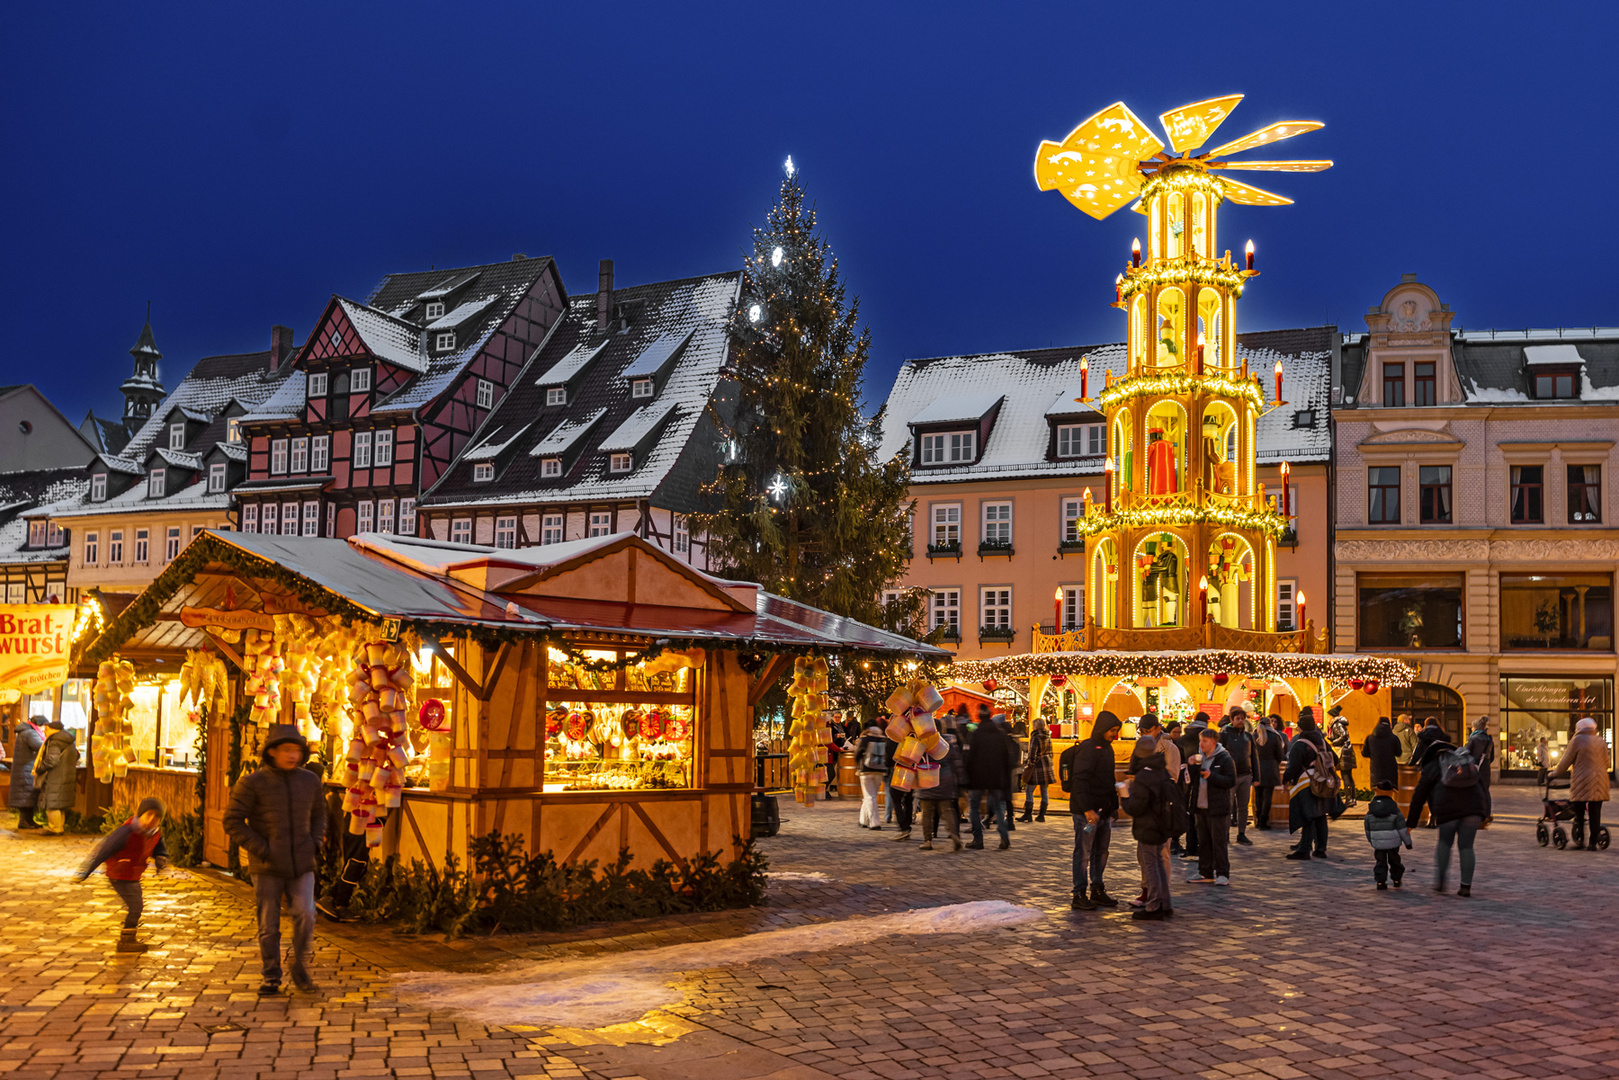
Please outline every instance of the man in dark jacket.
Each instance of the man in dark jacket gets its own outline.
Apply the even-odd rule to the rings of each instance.
[[[1233,818],[1237,830],[1236,843],[1250,847],[1252,842],[1246,835],[1248,820],[1250,795],[1257,770],[1257,753],[1253,737],[1247,729],[1247,713],[1240,709],[1232,709],[1227,724],[1219,736],[1219,741],[1230,756],[1235,768],[1235,786],[1232,790],[1229,820]]]
[[[1408,763],[1421,769],[1406,816],[1409,827],[1418,827],[1424,808],[1429,806],[1430,796],[1440,780],[1439,753],[1456,748],[1448,740],[1436,719],[1430,717],[1427,724],[1418,734],[1416,747]],[[1437,828],[1431,809],[1426,827]]]
[[[1188,761],[1192,777],[1192,807],[1198,843],[1199,859],[1198,872],[1186,878],[1189,883],[1211,883],[1223,886],[1228,884],[1230,871],[1228,849],[1232,794],[1237,781],[1235,765],[1230,754],[1221,744],[1218,732],[1206,726],[1201,732],[1199,752]]]
[[[263,981],[259,995],[278,994],[282,975],[280,909],[284,896],[292,910],[294,958],[291,973],[294,986],[309,993],[316,989],[308,971],[315,919],[314,879],[319,847],[324,838],[327,818],[321,779],[301,767],[310,753],[305,740],[294,725],[271,725],[266,739],[262,766],[234,785],[223,823],[229,836],[248,853],[248,869],[254,880]]]
[[[1395,790],[1399,786],[1398,766],[1402,742],[1394,732],[1389,717],[1380,717],[1374,731],[1363,741],[1362,754],[1369,763],[1371,787],[1376,791],[1385,781]]]
[[[1191,821],[1190,809],[1192,792],[1190,758],[1199,752],[1200,732],[1209,726],[1210,718],[1207,713],[1199,711],[1191,722],[1176,739],[1182,762],[1186,765],[1177,781],[1183,806],[1187,808],[1188,827],[1185,834],[1183,859],[1190,860],[1198,858],[1199,848],[1197,832]]]
[[[1315,796],[1307,785],[1291,796],[1289,804],[1289,831],[1301,833],[1296,846],[1285,858],[1294,860],[1307,860],[1313,857],[1326,858],[1329,806],[1328,800]],[[1290,787],[1308,771],[1318,767],[1319,753],[1327,751],[1327,744],[1316,723],[1313,708],[1307,706],[1300,711],[1297,734],[1289,746],[1283,783]]]
[[[1075,746],[1071,775],[1070,803],[1075,832],[1072,866],[1073,899],[1070,906],[1075,910],[1094,910],[1097,906],[1116,907],[1118,902],[1106,892],[1103,877],[1108,855],[1112,822],[1119,808],[1112,743],[1118,738],[1122,724],[1115,714],[1104,710],[1097,717],[1090,736]]]
[[[1142,891],[1138,910],[1131,914],[1134,920],[1168,919],[1173,916],[1169,874],[1169,842],[1176,829],[1179,806],[1176,785],[1167,768],[1164,753],[1159,743],[1150,736],[1141,736],[1131,757],[1136,769],[1126,786],[1121,805],[1132,817],[1132,835],[1137,845],[1137,854],[1142,880]]]
[[[1282,767],[1287,751],[1287,741],[1281,730],[1280,717],[1272,715],[1262,718],[1253,738],[1255,762],[1254,808],[1255,829],[1271,830],[1271,816],[1275,789],[1281,782]]]
[[[1475,722],[1466,744],[1467,749],[1478,764],[1479,782],[1484,808],[1484,817],[1487,824],[1492,812],[1490,784],[1491,769],[1495,754],[1494,744],[1488,730],[1489,716],[1480,716]]]
[[[40,828],[35,816],[38,795],[35,785],[33,771],[37,755],[44,742],[42,727],[45,718],[36,716],[22,720],[16,727],[11,754],[8,805],[18,812],[18,830]]]
[[[998,721],[1004,721],[1004,717],[997,716],[978,727],[966,755],[966,768],[972,841],[966,846],[977,851],[983,849],[983,804],[987,801],[989,814],[993,817],[1000,836],[999,850],[1009,849],[1009,804],[1007,800],[1006,785],[1017,754],[1016,744]]]

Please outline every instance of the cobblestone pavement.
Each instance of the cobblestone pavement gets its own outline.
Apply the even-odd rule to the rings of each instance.
[[[1613,931],[1619,854],[1539,849],[1532,837],[1533,791],[1497,790],[1498,822],[1480,837],[1473,898],[1431,892],[1434,832],[1419,829],[1403,891],[1375,892],[1358,821],[1335,825],[1327,862],[1284,862],[1285,833],[1256,833],[1255,847],[1234,849],[1231,888],[1175,884],[1176,919],[1136,924],[1124,913],[1069,913],[1069,819],[1019,826],[1010,851],[924,852],[855,826],[852,804],[785,810],[782,835],[763,844],[779,876],[763,909],[639,922],[578,933],[445,942],[400,937],[383,928],[320,925],[315,973],[322,992],[259,1000],[252,910],[244,889],[197,874],[147,881],[147,955],[112,954],[118,904],[101,878],[79,886],[70,876],[90,840],[0,831],[0,1076],[335,1079],[534,1076],[805,1080],[931,1077],[1532,1077],[1619,1077],[1619,941]],[[520,1025],[494,1028],[397,999],[391,972],[484,969],[505,960],[599,955],[868,914],[988,898],[1009,900],[1047,913],[1039,922],[975,934],[898,938],[678,976],[685,1002],[641,1021],[595,1031]],[[1109,883],[1120,897],[1134,893],[1133,845],[1117,838]]]

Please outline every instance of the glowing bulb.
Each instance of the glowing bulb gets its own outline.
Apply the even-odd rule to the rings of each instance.
[[[790,178],[795,174],[796,168],[790,155],[785,159],[784,167],[786,175]]]
[[[1306,607],[1306,599],[1305,594],[1301,589],[1297,594],[1297,603],[1300,608]]]
[[[1200,591],[1207,591],[1209,584],[1206,575],[1200,576],[1199,585]]]
[[[771,263],[773,267],[779,268],[783,262],[784,254],[782,247],[776,246],[773,250],[771,256]]]
[[[1105,461],[1105,471],[1112,473],[1115,468],[1114,460],[1109,455]]]
[[[762,317],[762,307],[758,304],[752,304],[748,311],[750,321],[755,324],[759,323]]]

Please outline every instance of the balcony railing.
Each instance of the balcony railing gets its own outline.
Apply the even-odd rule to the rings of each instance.
[[[1204,648],[1263,653],[1292,654],[1324,654],[1329,651],[1326,631],[1316,632],[1312,620],[1306,630],[1276,633],[1229,628],[1211,623],[1200,626],[1136,629],[1089,626],[1056,634],[1046,632],[1046,627],[1034,624],[1031,635],[1031,652],[1110,650],[1133,651],[1187,650]]]

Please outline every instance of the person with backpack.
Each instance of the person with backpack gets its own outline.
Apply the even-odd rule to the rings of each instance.
[[[1444,893],[1452,845],[1457,846],[1461,880],[1458,896],[1470,896],[1475,864],[1474,839],[1483,822],[1485,806],[1477,760],[1466,747],[1458,748],[1440,739],[1431,756],[1437,779],[1428,797],[1431,816],[1438,828],[1438,840],[1435,851],[1436,869],[1433,890]],[[1425,776],[1430,767],[1424,766]]]
[[[1268,831],[1272,828],[1271,818],[1275,789],[1281,783],[1282,769],[1286,756],[1286,741],[1281,731],[1281,717],[1270,715],[1262,717],[1254,736],[1255,780],[1253,795],[1255,829]]]
[[[873,720],[865,729],[856,745],[855,758],[862,795],[859,823],[862,828],[880,831],[882,826],[877,804],[877,797],[890,770],[887,740],[882,726]]]
[[[1030,735],[1027,759],[1022,776],[1025,799],[1022,815],[1018,820],[1025,822],[1031,821],[1031,808],[1035,791],[1038,787],[1040,800],[1038,813],[1032,820],[1044,823],[1048,805],[1049,786],[1055,779],[1055,771],[1052,739],[1044,717],[1037,717]]]
[[[1228,822],[1234,823],[1237,831],[1235,841],[1238,845],[1251,846],[1252,842],[1246,834],[1248,824],[1250,796],[1257,770],[1257,753],[1254,737],[1248,730],[1248,713],[1242,709],[1233,709],[1229,715],[1227,724],[1219,735],[1219,743],[1228,753],[1235,768],[1235,786],[1231,792]]]
[[[1440,754],[1457,749],[1446,738],[1436,719],[1430,717],[1417,739],[1417,746],[1408,763],[1421,769],[1406,815],[1408,822],[1416,828],[1422,820],[1422,814],[1436,785],[1440,782]],[[1437,828],[1437,823],[1430,809],[1427,828]]]
[[[1133,920],[1148,921],[1173,918],[1170,884],[1169,842],[1179,829],[1180,804],[1175,782],[1167,767],[1161,741],[1143,734],[1137,741],[1132,756],[1134,770],[1129,780],[1117,785],[1116,790],[1122,794],[1121,805],[1131,816],[1131,832],[1137,848],[1137,858],[1142,880],[1142,890],[1131,916]]]
[[[1328,835],[1328,818],[1339,781],[1335,759],[1315,721],[1313,707],[1307,706],[1300,710],[1297,736],[1290,745],[1283,780],[1289,791],[1289,832],[1301,834],[1298,843],[1285,857],[1290,860],[1307,860],[1313,857],[1325,858]]]
[[[1368,805],[1364,822],[1367,839],[1374,851],[1374,880],[1377,891],[1386,891],[1390,877],[1396,890],[1401,887],[1404,871],[1400,847],[1410,849],[1412,845],[1409,828],[1393,797],[1394,784],[1386,779],[1376,783],[1374,796]]]
[[[957,802],[965,771],[961,743],[954,724],[947,721],[939,724],[939,732],[949,745],[946,757],[939,762],[939,783],[934,787],[921,789],[915,793],[921,805],[921,822],[923,841],[918,850],[933,850],[933,840],[942,823],[956,853],[964,848],[960,836],[959,808]]]
[[[986,816],[992,818],[1000,835],[999,850],[1010,849],[1009,824],[1010,808],[1006,800],[1006,787],[1017,751],[1013,740],[1004,727],[1004,716],[998,714],[978,727],[966,756],[966,769],[972,841],[966,846],[973,850],[982,850],[984,846],[984,825]]]
[[[1466,747],[1478,763],[1479,779],[1484,807],[1484,826],[1488,826],[1492,813],[1491,778],[1491,769],[1495,756],[1494,742],[1488,730],[1489,716],[1481,716],[1475,721],[1472,731],[1467,740]]]
[[[1065,791],[1070,792],[1070,804],[1075,833],[1072,860],[1072,910],[1095,910],[1098,906],[1115,907],[1118,902],[1107,893],[1103,880],[1109,849],[1112,822],[1119,810],[1119,797],[1115,779],[1115,761],[1112,744],[1119,736],[1123,724],[1114,713],[1104,710],[1098,714],[1090,736],[1064,751],[1061,771]]]
[[[1600,830],[1602,803],[1610,798],[1609,751],[1594,719],[1587,717],[1577,721],[1575,732],[1552,775],[1570,777],[1569,797],[1576,815],[1574,819],[1576,830],[1582,835],[1573,845],[1575,849],[1597,850],[1596,839]],[[1586,829],[1580,830],[1582,819],[1589,823]]]
[[[1379,788],[1382,783],[1387,782],[1392,790],[1398,787],[1398,766],[1401,754],[1401,741],[1394,732],[1388,717],[1382,716],[1372,732],[1363,742],[1362,753],[1367,760],[1370,772],[1370,783],[1374,790]]]

